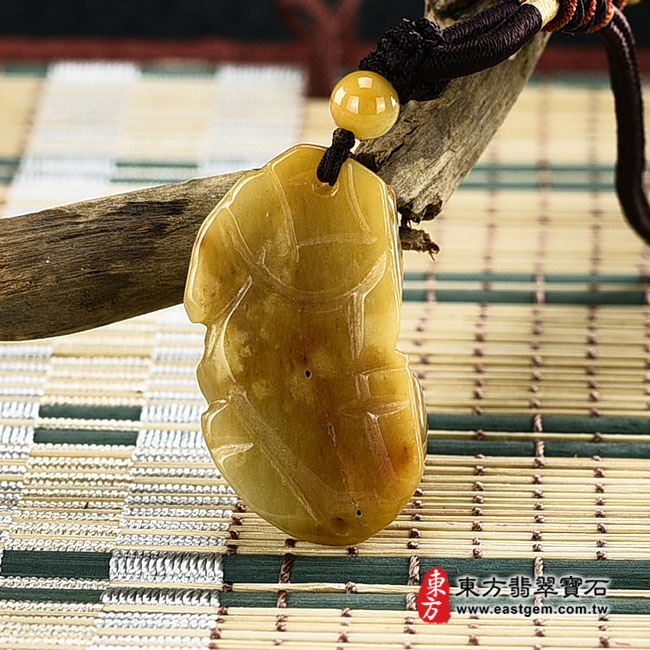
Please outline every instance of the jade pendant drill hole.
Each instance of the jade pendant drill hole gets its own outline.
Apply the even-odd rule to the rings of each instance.
[[[334,532],[340,535],[346,535],[350,529],[350,525],[342,517],[336,517],[331,520],[331,525]]]

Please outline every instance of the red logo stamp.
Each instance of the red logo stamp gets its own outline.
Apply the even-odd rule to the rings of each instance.
[[[418,613],[421,619],[428,623],[447,623],[450,618],[450,588],[447,573],[439,567],[433,567],[425,576],[420,588],[417,600]]]

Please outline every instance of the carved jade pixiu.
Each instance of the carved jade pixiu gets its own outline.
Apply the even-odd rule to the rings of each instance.
[[[353,160],[344,163],[334,188],[317,181],[316,169],[325,149],[311,145],[298,145],[240,179],[202,224],[193,250],[184,300],[191,320],[206,324],[205,352],[198,369],[198,379],[209,406],[202,419],[207,446],[221,472],[251,509],[293,537],[321,543],[345,545],[361,541],[391,523],[412,495],[423,473],[427,417],[419,384],[407,365],[406,356],[395,350],[400,324],[402,270],[394,195],[377,175]]]

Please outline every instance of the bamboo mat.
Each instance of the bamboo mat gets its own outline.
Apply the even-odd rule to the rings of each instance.
[[[430,427],[426,470],[420,487],[396,522],[370,540],[351,548],[324,547],[289,538],[252,513],[214,469],[198,428],[204,404],[193,373],[202,351],[203,327],[191,325],[179,307],[72,336],[0,346],[0,648],[294,648],[307,649],[492,647],[497,648],[650,648],[650,317],[648,251],[629,231],[620,216],[612,184],[615,129],[610,91],[604,77],[533,80],[479,164],[429,231],[443,249],[437,260],[407,252],[401,346],[425,388]],[[47,68],[6,65],[0,75],[0,193],[5,216],[74,200],[257,165],[299,140],[326,142],[331,129],[325,105],[303,99],[304,78],[296,70],[276,68],[61,63]],[[542,603],[556,610],[539,616],[455,612],[447,625],[427,625],[414,612],[414,596],[425,573],[436,565],[448,571],[453,605],[515,603],[510,586],[495,597],[460,598],[458,579],[525,576],[532,580],[571,575],[609,580],[606,600],[548,595]],[[610,613],[559,614],[556,607],[606,603]]]

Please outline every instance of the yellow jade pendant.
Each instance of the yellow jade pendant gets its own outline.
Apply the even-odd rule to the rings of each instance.
[[[426,439],[426,414],[420,384],[407,366],[406,356],[395,350],[400,324],[402,270],[394,193],[378,176],[354,160],[345,161],[333,188],[318,181],[316,170],[325,148],[299,144],[259,169],[242,177],[204,221],[193,248],[184,301],[191,320],[207,325],[204,355],[198,369],[198,381],[209,405],[202,422],[207,445],[219,470],[252,510],[293,537],[325,544],[348,545],[364,540],[393,521],[416,489],[423,471]]]

